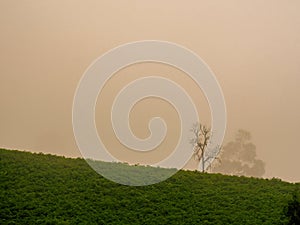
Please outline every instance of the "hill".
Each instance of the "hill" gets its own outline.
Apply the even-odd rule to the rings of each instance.
[[[153,185],[137,187],[126,186],[114,183],[104,178],[91,169],[83,159],[73,159],[56,156],[0,149],[0,224],[215,224],[287,224],[288,219],[285,213],[295,191],[300,185],[280,181],[279,179],[263,179],[229,176],[218,174],[211,174],[188,171],[180,171],[166,181]]]

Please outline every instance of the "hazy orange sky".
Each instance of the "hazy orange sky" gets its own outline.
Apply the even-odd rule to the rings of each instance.
[[[72,130],[72,107],[73,97],[78,83],[85,70],[94,59],[118,45],[133,41],[153,39],[173,42],[187,47],[199,55],[213,70],[223,90],[227,106],[228,120],[227,131],[224,143],[232,140],[236,131],[241,128],[252,132],[253,142],[257,147],[258,157],[266,162],[266,177],[277,177],[291,181],[300,181],[300,153],[298,141],[300,140],[300,22],[300,0],[283,1],[275,0],[236,1],[231,0],[223,1],[142,1],[65,1],[29,1],[1,0],[0,5],[0,107],[0,147],[45,152],[69,156],[81,156],[76,146]]]

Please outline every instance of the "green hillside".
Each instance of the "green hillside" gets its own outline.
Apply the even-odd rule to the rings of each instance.
[[[83,159],[72,159],[49,155],[29,153],[0,149],[0,224],[190,224],[287,224],[289,218],[285,215],[288,208],[288,204],[292,199],[293,194],[299,189],[300,185],[283,182],[277,179],[268,180],[252,178],[228,176],[217,174],[203,174],[198,172],[180,171],[166,181],[154,185],[137,187],[126,186],[114,183],[102,177],[92,170]]]

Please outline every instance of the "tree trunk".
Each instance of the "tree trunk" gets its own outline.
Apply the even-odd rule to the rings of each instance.
[[[204,167],[205,163],[204,158],[204,151],[203,149],[201,153],[202,165],[202,174],[204,171]]]

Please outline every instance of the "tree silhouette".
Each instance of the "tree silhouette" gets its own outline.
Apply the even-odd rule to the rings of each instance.
[[[206,149],[209,142],[210,136],[211,136],[210,129],[204,125],[200,124],[201,123],[197,123],[195,124],[194,124],[192,130],[191,128],[192,133],[193,131],[194,137],[191,141],[193,145],[194,144],[194,158],[200,162],[202,158],[202,167],[201,171],[204,172],[205,170],[205,160],[204,158]]]
[[[256,158],[256,147],[251,141],[251,136],[250,132],[243,130],[238,130],[236,135],[235,140],[230,142],[223,147],[219,156],[220,160],[220,163],[214,165],[212,169],[213,172],[217,172],[222,173],[233,175],[243,175],[247,176],[260,177],[264,175],[265,171],[265,165],[263,161]]]

